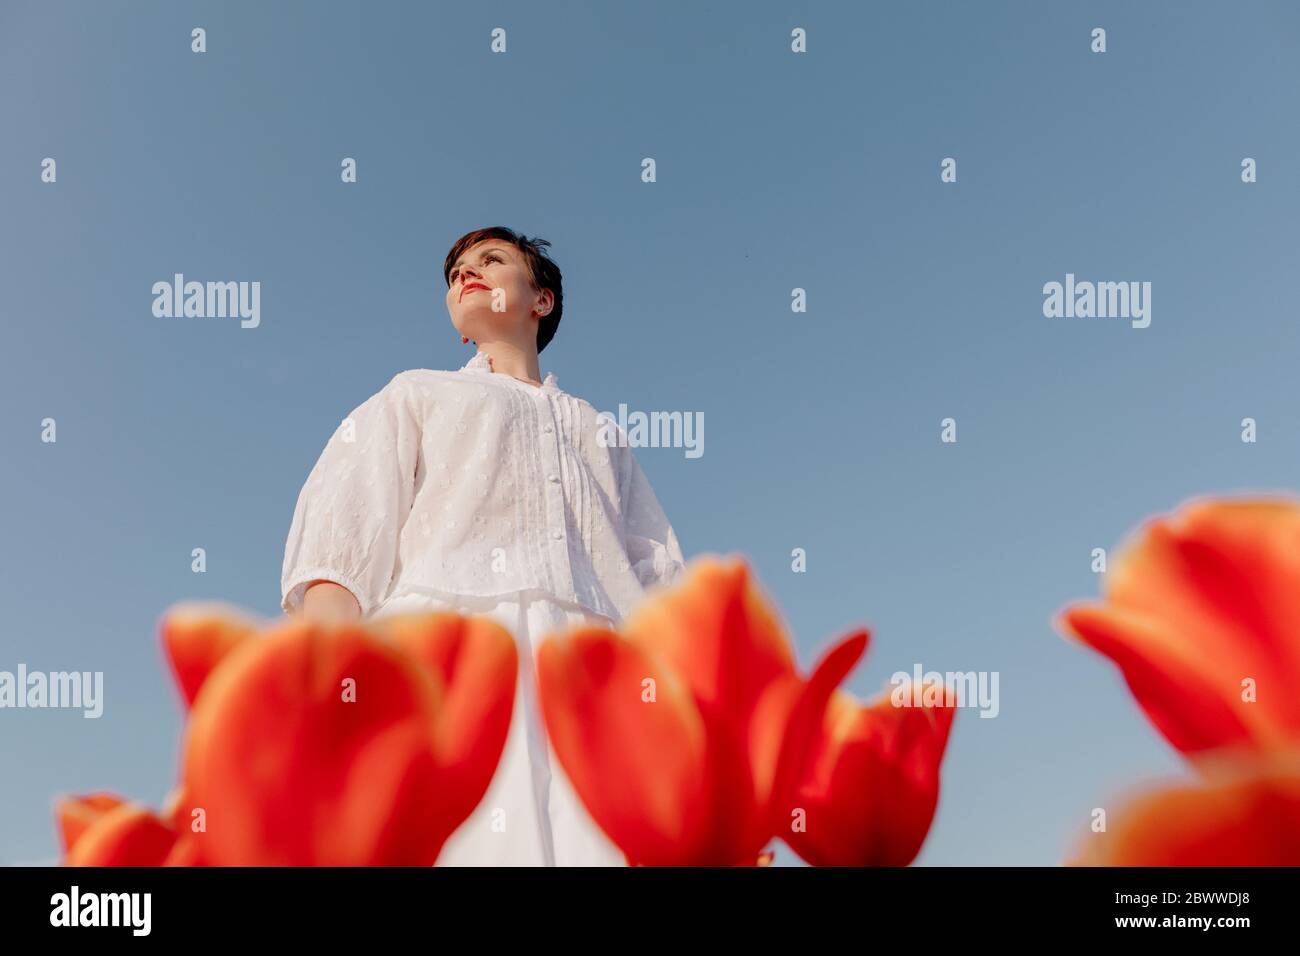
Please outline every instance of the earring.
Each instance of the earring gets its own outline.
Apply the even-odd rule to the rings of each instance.
[[[470,341],[469,340],[467,336],[462,335],[461,338],[461,344],[466,344]]]

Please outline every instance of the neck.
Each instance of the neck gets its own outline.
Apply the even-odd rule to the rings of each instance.
[[[491,360],[491,365],[493,373],[503,373],[524,381],[539,385],[542,384],[538,358],[535,347],[530,349],[507,341],[479,342],[478,351],[486,354]]]

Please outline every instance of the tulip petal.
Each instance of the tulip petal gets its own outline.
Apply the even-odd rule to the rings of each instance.
[[[1183,783],[1151,790],[1131,799],[1110,814],[1106,831],[1087,834],[1072,865],[1100,866],[1300,866],[1300,759],[1271,759],[1217,760],[1201,766],[1203,780],[1193,783]]]
[[[795,674],[795,659],[785,632],[766,596],[757,588],[743,559],[721,560],[706,556],[692,561],[682,583],[641,603],[628,618],[623,631],[630,639],[648,649],[683,679],[702,710],[731,715],[744,726],[773,681]]]
[[[787,827],[782,838],[806,861],[815,866],[906,866],[916,857],[929,830],[938,801],[940,768],[956,707],[949,705],[909,707],[894,706],[893,695],[888,693],[863,707],[848,694],[837,690],[826,710],[821,734],[806,764],[796,799],[805,812],[802,827]]]
[[[1175,747],[1192,756],[1226,745],[1275,750],[1300,737],[1300,696],[1292,692],[1300,683],[1300,643],[1295,636],[1300,618],[1300,504],[1288,499],[1207,499],[1188,503],[1173,516],[1149,521],[1122,551],[1107,578],[1104,604],[1068,607],[1057,622],[1061,628],[1115,660],[1144,711]],[[1255,699],[1243,699],[1243,686],[1254,686]]]
[[[712,865],[732,865],[738,860],[751,861],[771,836],[768,795],[782,735],[752,732],[758,711],[781,712],[769,699],[773,695],[792,705],[790,689],[798,683],[793,650],[769,598],[758,588],[744,559],[705,556],[692,561],[681,583],[641,603],[625,623],[624,634],[683,679],[703,722],[707,745],[708,845],[694,848],[696,862]],[[755,759],[764,767],[762,774],[756,773]]]
[[[483,797],[495,773],[506,743],[513,711],[519,656],[512,634],[491,619],[447,613],[392,616],[374,622],[374,627],[425,669],[444,690],[434,737],[435,753],[445,777],[446,807],[467,817]]]
[[[1179,751],[1190,756],[1224,746],[1249,744],[1252,740],[1267,738],[1269,727],[1254,727],[1257,710],[1240,699],[1240,678],[1231,671],[1209,671],[1191,646],[1170,633],[1160,623],[1130,612],[1093,605],[1076,605],[1063,613],[1060,626],[1117,664],[1137,702],[1155,728]]]
[[[863,629],[848,635],[824,654],[807,681],[797,680],[797,691],[789,696],[788,683],[776,693],[788,696],[788,706],[781,722],[783,727],[764,727],[762,721],[755,720],[755,774],[759,784],[757,798],[771,807],[776,816],[769,824],[769,831],[781,832],[788,824],[788,817],[809,754],[817,744],[828,706],[837,689],[866,651],[870,633]],[[775,740],[779,746],[761,750],[760,739]]]
[[[187,731],[183,780],[188,804],[205,810],[206,830],[196,835],[203,858],[215,865],[432,865],[447,836],[462,822],[441,801],[445,781],[438,768],[431,735],[442,691],[423,669],[398,650],[368,636],[363,626],[295,620],[233,651],[210,676],[195,704]]]
[[[233,608],[223,604],[192,602],[173,606],[162,618],[161,633],[164,649],[187,707],[192,706],[197,694],[210,673],[225,656],[259,631],[257,622]]]
[[[606,629],[582,627],[545,639],[537,653],[537,674],[544,721],[557,757],[594,820],[625,854],[630,865],[692,865],[707,853],[710,799],[709,746],[705,726],[688,688],[664,662],[652,657],[645,648]]]
[[[113,794],[101,792],[87,795],[62,798],[56,802],[55,813],[59,827],[64,855],[70,852],[84,832],[108,812],[127,803],[123,799]]]
[[[161,865],[168,867],[193,867],[206,866],[207,862],[203,857],[200,842],[189,833],[181,833]]]
[[[65,856],[65,866],[159,866],[166,859],[176,840],[176,832],[146,808],[135,804],[124,803],[102,813],[78,837]]]

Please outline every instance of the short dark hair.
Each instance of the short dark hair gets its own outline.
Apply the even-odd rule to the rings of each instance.
[[[444,262],[444,279],[450,288],[450,271],[464,251],[485,240],[496,239],[508,242],[520,251],[527,265],[532,283],[538,290],[549,289],[553,292],[554,302],[551,311],[539,320],[537,336],[537,350],[539,355],[555,335],[562,316],[563,298],[561,269],[542,249],[551,245],[549,241],[535,237],[531,239],[506,227],[489,227],[475,230],[465,234],[453,244]]]

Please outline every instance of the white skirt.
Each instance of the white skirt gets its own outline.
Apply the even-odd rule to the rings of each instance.
[[[538,701],[535,668],[536,647],[548,633],[587,623],[612,628],[611,620],[536,591],[526,591],[503,598],[455,597],[421,593],[395,595],[377,609],[372,617],[437,610],[490,617],[513,634],[519,653],[519,674],[511,725],[499,766],[481,802],[444,845],[435,866],[626,866],[624,855],[596,825],[574,791],[545,734]]]

